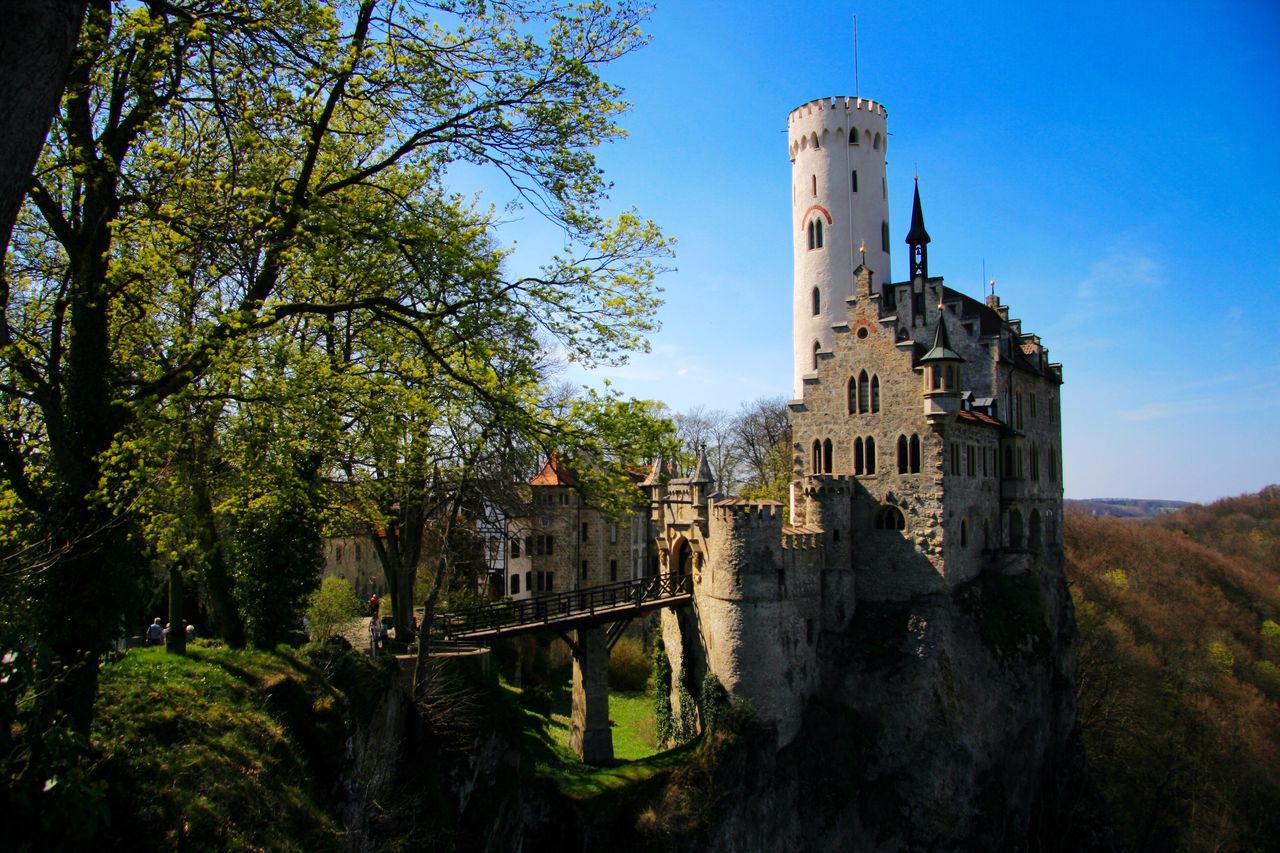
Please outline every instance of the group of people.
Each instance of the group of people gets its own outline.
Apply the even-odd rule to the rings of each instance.
[[[156,617],[144,632],[144,646],[159,646],[164,644],[170,632],[170,623],[162,624],[161,617]],[[188,643],[195,638],[195,626],[183,619],[184,633]]]

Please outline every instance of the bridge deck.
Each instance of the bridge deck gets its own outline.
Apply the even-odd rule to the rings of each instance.
[[[665,574],[538,597],[520,602],[505,601],[441,615],[439,623],[445,638],[450,640],[477,641],[547,629],[563,630],[607,623],[630,618],[657,608],[685,605],[692,600],[690,575],[673,576]]]

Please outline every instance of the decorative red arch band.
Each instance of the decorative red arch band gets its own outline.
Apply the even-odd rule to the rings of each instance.
[[[833,220],[831,215],[827,209],[820,205],[813,205],[806,210],[802,217],[800,226],[802,231],[809,219],[811,214],[815,211],[820,212],[825,218],[828,225],[832,224]]]

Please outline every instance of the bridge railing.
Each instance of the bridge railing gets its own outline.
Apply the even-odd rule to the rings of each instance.
[[[521,601],[506,601],[442,614],[438,622],[445,638],[540,623],[547,624],[628,605],[634,606],[692,593],[691,575],[658,574],[653,576],[547,595]]]

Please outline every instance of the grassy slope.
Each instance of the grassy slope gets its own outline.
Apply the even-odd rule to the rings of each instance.
[[[342,697],[300,659],[285,652],[269,653],[195,647],[186,658],[167,655],[161,649],[136,649],[103,668],[95,742],[102,755],[95,772],[110,784],[113,822],[106,839],[121,847],[141,844],[144,848],[324,850],[339,847],[341,827],[325,808],[332,760],[342,760]]]
[[[1068,565],[1081,637],[1079,680],[1080,717],[1092,766],[1106,794],[1123,848],[1183,850],[1264,849],[1280,843],[1280,692],[1280,639],[1270,636],[1267,624],[1280,618],[1280,491],[1187,509],[1147,523],[1068,515],[1065,529]]]

